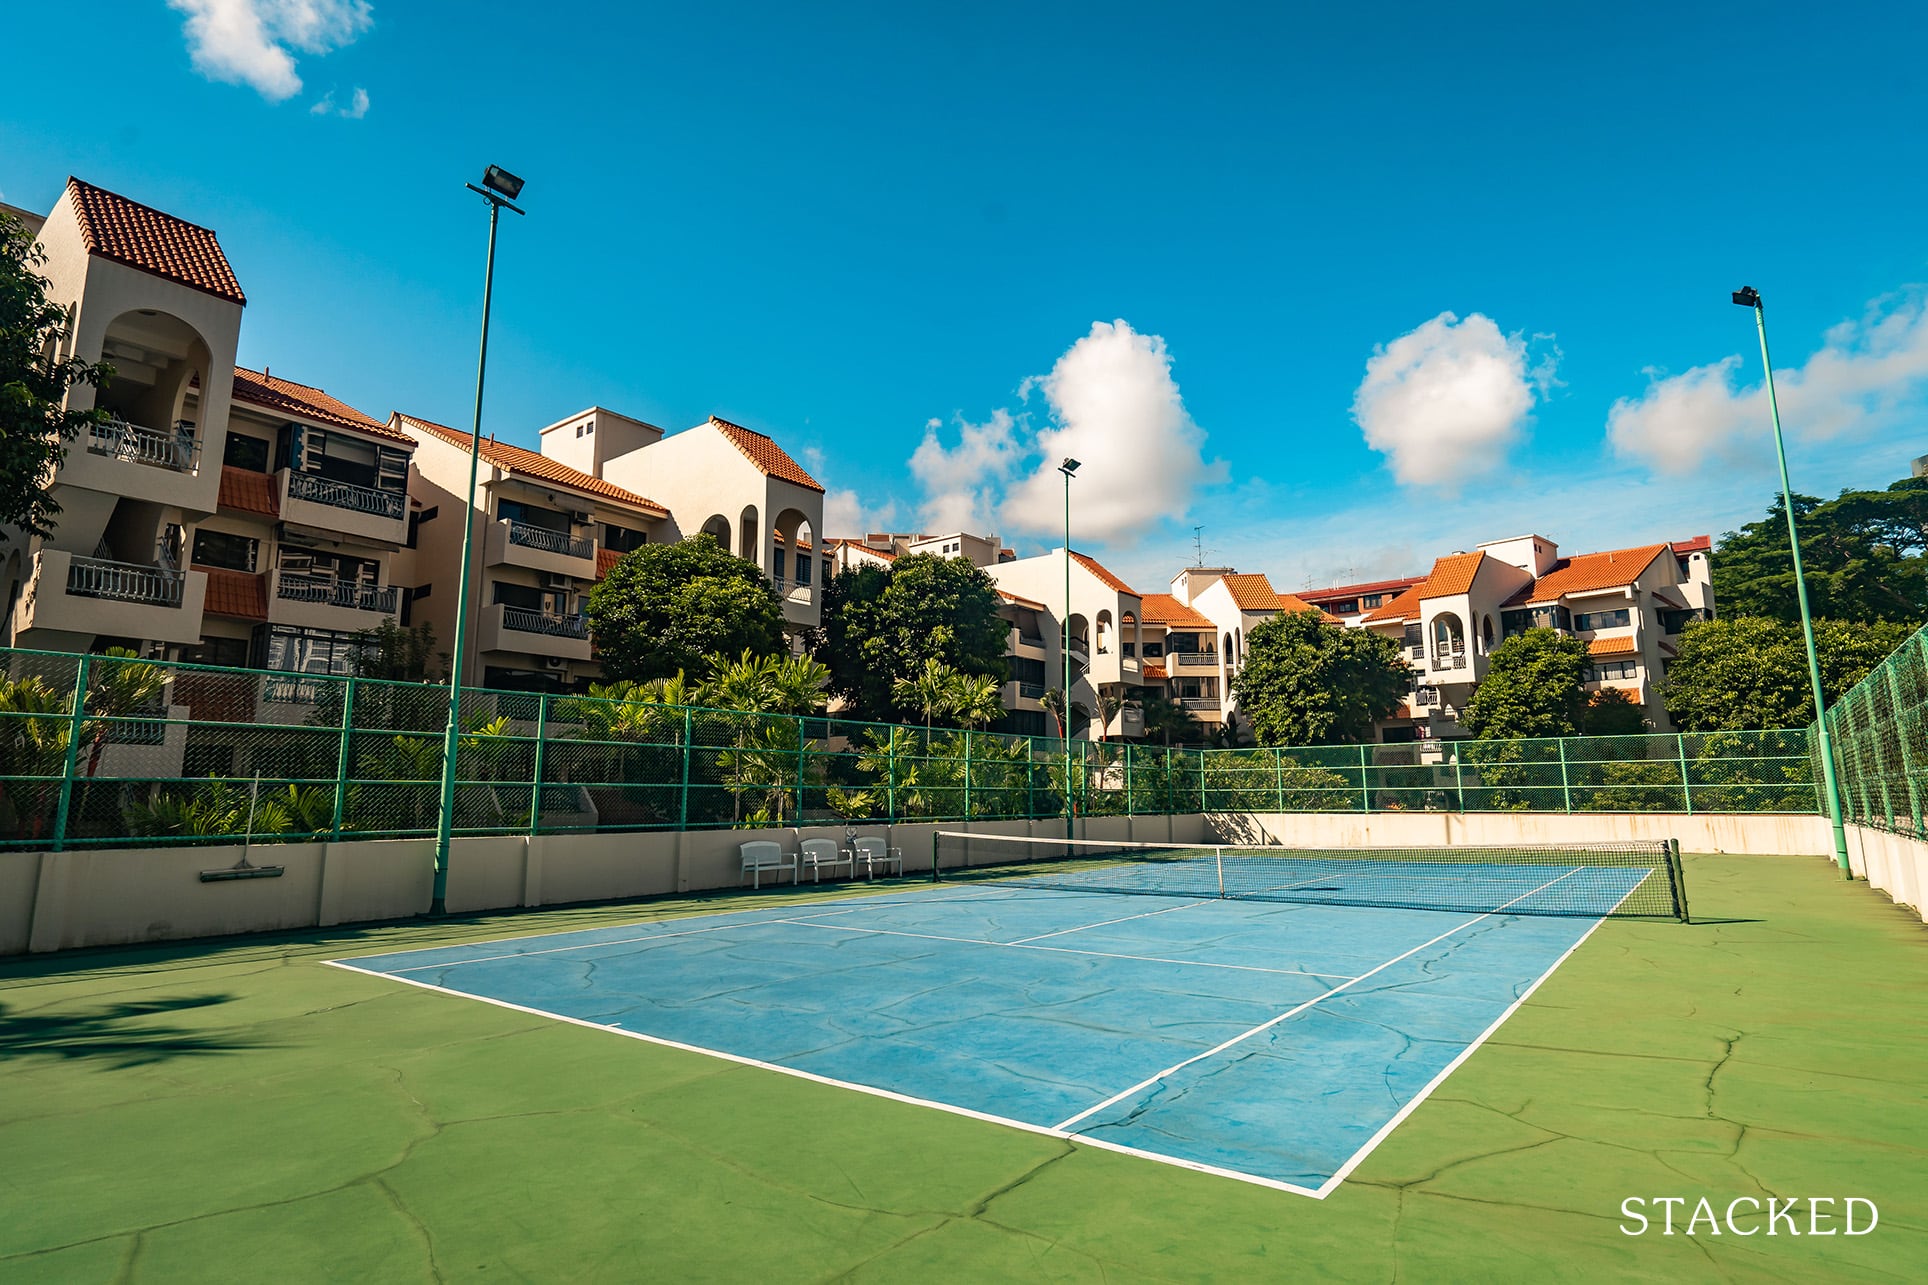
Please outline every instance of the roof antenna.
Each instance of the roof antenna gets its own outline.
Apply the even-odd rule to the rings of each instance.
[[[1202,542],[1202,525],[1194,525],[1194,541],[1195,551],[1194,568],[1204,568],[1204,552]]]

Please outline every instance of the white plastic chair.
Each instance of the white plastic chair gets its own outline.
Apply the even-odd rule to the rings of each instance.
[[[778,874],[785,870],[793,872],[793,884],[799,881],[800,875],[799,865],[794,855],[785,853],[776,841],[753,841],[740,844],[742,864],[742,873],[750,875],[753,880],[753,888],[760,888],[760,877],[763,872],[774,872]]]
[[[847,868],[854,876],[855,862],[853,855],[841,849],[835,841],[827,838],[812,838],[801,841],[801,867],[812,870],[813,882],[818,882],[824,869]]]
[[[866,878],[874,878],[879,867],[890,867],[901,876],[903,867],[903,856],[900,848],[887,845],[883,837],[867,836],[853,839],[853,853],[855,861],[862,864]]]

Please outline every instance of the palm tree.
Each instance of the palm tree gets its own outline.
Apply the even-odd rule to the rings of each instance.
[[[967,728],[983,727],[995,721],[1003,714],[1000,684],[996,677],[989,675],[976,675],[953,671],[946,693],[945,713]]]
[[[892,687],[893,698],[902,706],[922,712],[928,737],[934,721],[939,714],[949,712],[953,695],[952,687],[956,679],[964,676],[939,658],[927,658],[923,669],[912,678],[894,680]]]
[[[160,663],[141,659],[134,651],[114,646],[95,659],[91,669],[85,709],[97,717],[90,719],[87,732],[91,741],[85,776],[95,777],[116,720],[148,711],[170,680],[170,671]]]
[[[1174,744],[1202,743],[1206,738],[1205,726],[1183,704],[1160,693],[1151,693],[1141,698],[1146,739],[1157,739],[1167,746]]]

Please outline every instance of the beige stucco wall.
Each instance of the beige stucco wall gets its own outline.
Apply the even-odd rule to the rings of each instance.
[[[1885,893],[1896,903],[1908,907],[1928,923],[1928,859],[1928,842],[1880,831],[1849,825],[1847,831],[1850,865],[1854,873]]]
[[[1207,819],[1210,834],[1228,841],[1285,843],[1296,846],[1492,845],[1605,842],[1674,839],[1688,852],[1776,854],[1826,854],[1832,847],[1826,818],[1808,814],[1694,815],[1663,813],[1589,813],[1577,815],[1542,813],[1405,813],[1210,814]]]

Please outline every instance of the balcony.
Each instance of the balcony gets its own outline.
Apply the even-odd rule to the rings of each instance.
[[[280,489],[280,512],[284,522],[381,544],[400,545],[406,540],[407,497],[405,493],[386,491],[285,468],[277,475]]]
[[[1221,701],[1219,697],[1213,696],[1181,697],[1179,702],[1185,710],[1196,712],[1218,712],[1221,707]]]
[[[579,615],[562,615],[499,603],[484,609],[480,618],[479,649],[550,659],[587,662],[591,659],[591,645],[586,619]]]
[[[397,611],[399,591],[395,586],[368,585],[282,570],[274,573],[268,619],[275,623],[330,630],[354,630],[374,628]]]
[[[507,565],[594,581],[596,574],[596,540],[509,519],[498,519],[489,525],[486,543],[487,565]]]
[[[20,646],[84,651],[100,635],[185,644],[199,643],[207,573],[81,556],[67,551],[44,548],[35,554],[32,583],[24,591],[16,612]]]
[[[1166,654],[1168,669],[1213,670],[1218,669],[1218,656],[1215,651],[1203,652],[1191,652],[1173,651]]]
[[[153,429],[116,418],[89,426],[87,450],[92,454],[187,474],[195,473],[198,464],[199,446],[192,422],[181,421],[170,430]]]
[[[1018,633],[1018,642],[1020,646],[1042,651],[1046,642],[1041,634],[1021,632],[1021,629]]]
[[[1468,657],[1465,649],[1434,651],[1431,660],[1431,668],[1435,671],[1465,670],[1468,666]]]

